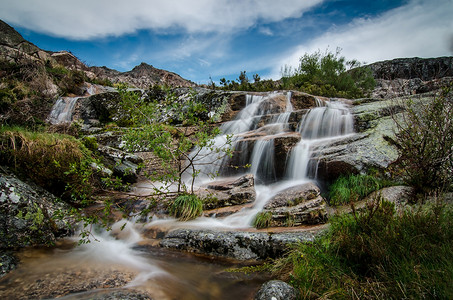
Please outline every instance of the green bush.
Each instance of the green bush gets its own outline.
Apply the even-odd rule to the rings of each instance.
[[[169,208],[169,214],[177,218],[182,221],[186,221],[194,219],[202,214],[203,210],[203,204],[201,200],[197,196],[193,194],[182,194],[177,197],[171,204]]]
[[[329,201],[330,205],[338,205],[345,204],[359,200],[363,198],[372,192],[378,190],[388,184],[374,176],[370,175],[359,175],[340,176],[329,188]]]
[[[301,58],[299,66],[294,71],[289,67],[282,68],[282,87],[285,89],[297,89],[315,95],[330,97],[361,98],[369,94],[375,86],[375,82],[370,69],[362,66],[357,60],[346,61],[345,57],[340,56],[340,50],[338,47],[335,53],[327,51],[323,54],[319,50],[312,54],[305,53]]]
[[[398,130],[395,134],[395,139],[401,155],[397,163],[404,172],[406,183],[415,187],[417,193],[424,194],[434,192],[438,194],[447,189],[453,184],[453,87],[449,86],[443,90],[430,101],[418,102],[410,101],[405,103],[401,103],[405,110],[401,116],[394,114],[394,120],[397,126]]]
[[[301,291],[305,298],[360,299],[452,299],[453,293],[451,282],[453,275],[453,207],[438,205],[405,212],[396,215],[392,203],[375,199],[364,211],[350,215],[342,215],[332,218],[329,232],[311,243],[297,244],[287,256],[277,261],[272,267],[274,271]]]

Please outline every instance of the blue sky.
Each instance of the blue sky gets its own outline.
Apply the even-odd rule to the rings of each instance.
[[[18,30],[24,37],[43,49],[55,51],[68,50],[88,65],[105,66],[122,71],[128,71],[142,62],[176,73],[197,83],[206,83],[210,77],[215,81],[223,77],[231,80],[236,79],[241,71],[246,70],[250,78],[256,72],[263,78],[279,79],[281,68],[286,65],[295,67],[303,54],[321,50],[341,48],[344,57],[368,63],[400,57],[432,57],[453,55],[453,0],[281,0],[130,0],[126,1],[102,0],[40,0],[0,0],[0,18]]]

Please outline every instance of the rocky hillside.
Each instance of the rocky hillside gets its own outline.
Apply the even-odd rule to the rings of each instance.
[[[78,71],[82,72],[91,80],[107,80],[113,83],[124,82],[134,87],[146,89],[151,85],[166,85],[172,87],[191,87],[196,86],[196,84],[174,73],[168,71],[155,68],[153,66],[143,63],[127,72],[121,72],[104,67],[90,67],[86,65],[70,52],[64,51],[56,52],[46,51],[27,41],[12,27],[0,20],[0,61],[22,65],[27,64],[31,62],[44,65],[51,67],[61,66],[71,71]],[[2,77],[5,75],[2,69]]]
[[[90,67],[87,66],[71,53],[66,51],[61,51],[59,52],[54,52],[51,56],[60,64],[70,70],[81,71],[85,73],[89,78],[101,80],[107,80],[113,83],[123,82],[133,87],[145,89],[155,85],[164,85],[172,87],[195,87],[196,84],[179,76],[178,74],[164,70],[155,68],[154,67],[143,62],[138,66],[134,67],[131,71],[123,72],[108,68],[104,66],[100,67],[96,66]]]
[[[376,86],[371,97],[383,98],[387,98],[426,93],[437,89],[453,81],[453,57],[425,58],[416,58],[401,58],[379,62],[368,65],[371,69],[376,82]]]

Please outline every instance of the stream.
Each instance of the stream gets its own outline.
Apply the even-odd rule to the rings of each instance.
[[[26,249],[20,252],[20,266],[0,280],[0,299],[118,299],[124,296],[109,297],[112,292],[131,294],[130,299],[146,299],[147,294],[156,299],[252,299],[261,284],[267,280],[266,275],[251,275],[225,271],[240,264],[230,260],[192,255],[160,248],[157,240],[145,234],[151,228],[161,228],[165,231],[180,227],[228,230],[250,229],[253,218],[273,196],[288,188],[316,180],[316,164],[311,156],[311,147],[317,143],[346,136],[353,133],[353,122],[352,117],[345,105],[339,102],[322,101],[317,99],[315,108],[308,111],[298,123],[296,130],[291,130],[288,121],[293,111],[291,92],[262,95],[247,95],[246,105],[234,120],[224,123],[221,127],[222,134],[215,138],[216,145],[224,145],[227,135],[234,134],[233,147],[237,150],[244,148],[250,149],[240,160],[244,165],[249,163],[253,166],[247,171],[254,175],[255,180],[256,200],[251,206],[224,218],[202,217],[184,224],[173,219],[153,219],[144,224],[121,221],[115,224],[112,231],[95,232],[96,241],[76,247],[77,240],[73,238],[62,240],[53,248],[38,248]],[[302,137],[289,153],[286,162],[274,161],[274,139],[295,134]],[[71,121],[71,112],[77,99],[61,99],[56,105],[50,120],[55,123]],[[207,160],[199,174],[219,173],[223,176],[231,176],[239,174],[222,174],[229,162],[207,163],[215,158],[205,155]],[[275,166],[283,163],[287,164],[283,177],[278,179]],[[276,96],[287,100],[281,106],[275,107]],[[200,175],[197,185],[201,186],[209,179]],[[146,189],[146,185],[136,185],[136,192]],[[118,229],[126,222],[125,230]],[[261,120],[267,120],[263,125]]]
[[[132,299],[145,299],[140,295],[150,295],[152,299],[252,299],[254,294],[266,279],[264,275],[246,275],[242,273],[225,271],[229,268],[245,265],[231,260],[194,255],[170,250],[156,246],[157,240],[143,237],[140,231],[140,225],[129,222],[123,230],[118,229],[125,223],[121,221],[113,226],[113,230],[109,232],[102,231],[95,233],[97,241],[78,246],[76,238],[61,240],[55,248],[31,248],[23,250],[19,255],[21,262],[18,268],[0,280],[0,299],[102,299],[117,291],[123,296],[106,299],[120,299],[126,295]]]

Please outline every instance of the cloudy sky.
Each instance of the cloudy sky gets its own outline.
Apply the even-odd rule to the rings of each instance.
[[[217,82],[220,78],[236,79],[241,71],[246,70],[250,77],[257,72],[262,78],[279,79],[281,68],[286,65],[297,66],[299,57],[308,52],[342,49],[341,54],[347,58],[369,63],[399,57],[432,57],[453,55],[453,0],[126,0],[1,0],[0,18],[18,30],[24,37],[43,49],[52,51],[69,50],[88,65],[104,66],[126,72],[142,62],[174,72],[197,83],[206,83],[210,77]]]

